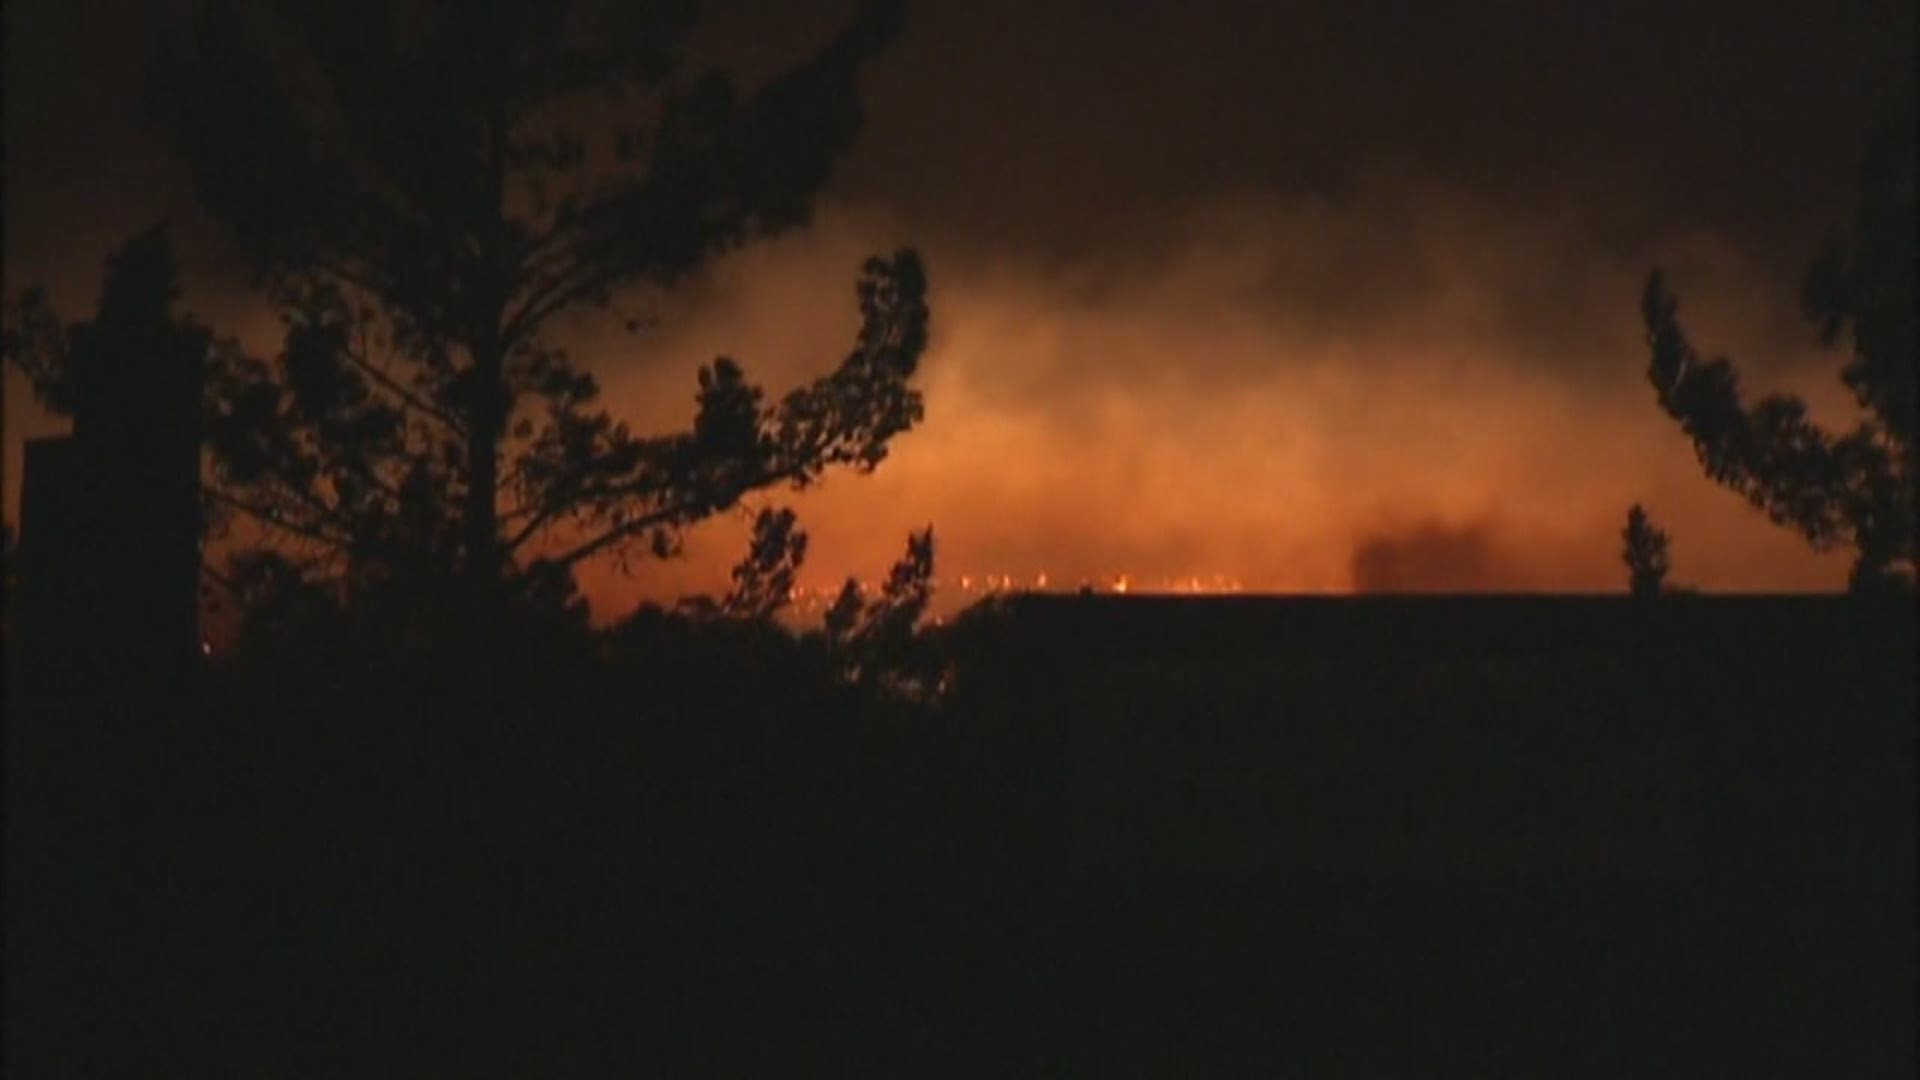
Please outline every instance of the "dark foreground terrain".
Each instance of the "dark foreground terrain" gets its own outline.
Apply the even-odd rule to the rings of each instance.
[[[348,653],[204,672],[175,688],[12,697],[7,766],[7,1075],[787,1075],[818,1070],[896,1075],[1910,1075],[1914,1058],[1913,613],[1824,599],[1175,600],[1032,596],[977,610],[942,637],[949,692],[932,707],[832,685],[776,636],[662,637],[629,655],[544,656],[455,673]]]

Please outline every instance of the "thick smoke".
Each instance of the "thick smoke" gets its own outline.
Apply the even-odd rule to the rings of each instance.
[[[793,501],[816,540],[803,581],[823,588],[845,574],[879,575],[909,530],[931,521],[939,532],[942,575],[1105,586],[1124,575],[1134,588],[1229,582],[1259,590],[1442,589],[1617,590],[1623,580],[1615,549],[1620,516],[1631,502],[1646,502],[1675,535],[1676,576],[1711,589],[1836,588],[1845,560],[1816,557],[1702,477],[1684,438],[1654,406],[1633,298],[1648,264],[1658,258],[1683,282],[1697,336],[1738,356],[1758,387],[1803,391],[1828,418],[1850,412],[1831,355],[1818,353],[1794,316],[1792,277],[1765,271],[1704,234],[1606,258],[1577,221],[1518,218],[1452,192],[1383,189],[1345,204],[1248,196],[1182,216],[1185,237],[1158,260],[1044,267],[979,251],[963,238],[924,237],[934,282],[935,337],[923,371],[929,415],[873,477],[839,476]],[[743,251],[658,308],[659,331],[636,339],[582,332],[616,402],[652,424],[685,422],[696,363],[721,353],[738,358],[776,391],[832,364],[856,325],[850,285],[861,257],[913,237],[887,215],[841,208],[825,211],[813,231]],[[739,544],[738,529],[721,523],[698,536],[683,564],[594,582],[608,602],[714,581]]]
[[[873,477],[838,475],[793,502],[813,537],[806,585],[882,575],[913,528],[936,526],[942,577],[1145,587],[1190,583],[1288,591],[1449,588],[1619,590],[1619,521],[1639,501],[1674,535],[1675,579],[1710,589],[1832,589],[1844,582],[1845,556],[1820,557],[1701,476],[1685,438],[1655,408],[1635,306],[1648,266],[1666,266],[1700,347],[1735,358],[1752,389],[1803,392],[1821,420],[1845,422],[1851,403],[1797,315],[1796,278],[1823,225],[1845,217],[1852,163],[1874,103],[1911,86],[1911,0],[1846,5],[1811,20],[1791,5],[1677,10],[1645,0],[1571,17],[1554,6],[1467,3],[1429,11],[1318,0],[1257,5],[927,0],[864,88],[869,125],[812,228],[726,257],[675,296],[622,298],[652,329],[630,336],[613,319],[583,320],[568,332],[602,377],[615,410],[646,429],[688,421],[697,364],[728,354],[776,393],[834,364],[857,326],[851,286],[863,258],[911,242],[929,258],[935,328],[923,375],[928,415]],[[251,302],[156,132],[135,127],[140,65],[151,42],[182,39],[189,0],[143,5],[25,1],[7,6],[8,37],[37,43],[7,69],[7,288],[46,279],[64,312],[87,312],[103,255],[133,231],[172,214],[185,243],[190,305],[207,321],[271,349],[272,319]],[[749,73],[774,69],[823,38],[845,11],[732,0],[715,4],[715,54]],[[643,598],[720,587],[746,536],[744,515],[702,528],[681,561],[641,563],[631,578],[594,566],[586,583],[603,617]],[[7,376],[7,516],[16,513],[21,439],[54,429]],[[100,35],[106,22],[139,27],[139,34]]]

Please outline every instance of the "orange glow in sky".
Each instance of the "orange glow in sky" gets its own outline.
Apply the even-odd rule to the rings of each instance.
[[[1703,476],[1685,436],[1655,406],[1636,307],[1648,269],[1664,266],[1701,351],[1735,359],[1747,392],[1797,391],[1830,427],[1848,427],[1856,411],[1799,312],[1798,281],[1826,226],[1846,221],[1864,125],[1890,91],[1912,94],[1911,5],[1843,5],[1819,20],[1765,4],[1743,12],[1737,35],[1713,11],[1673,11],[1654,50],[1633,13],[1569,18],[1553,4],[1434,10],[1347,4],[1004,4],[914,3],[904,36],[862,76],[863,129],[803,229],[752,244],[703,268],[672,295],[616,298],[647,330],[628,335],[614,318],[581,317],[557,335],[599,374],[611,410],[639,430],[672,431],[690,422],[696,366],[726,354],[775,396],[844,357],[858,323],[852,287],[864,258],[913,244],[931,276],[932,339],[920,375],[927,415],[872,477],[837,473],[803,496],[775,491],[694,531],[679,560],[586,565],[581,580],[603,619],[650,599],[724,590],[755,506],[792,504],[812,542],[798,583],[812,596],[851,576],[880,581],[914,529],[934,526],[943,598],[1023,587],[1266,591],[1444,590],[1621,591],[1623,515],[1637,501],[1672,535],[1673,581],[1708,591],[1834,591],[1845,584],[1847,553],[1821,555]],[[7,289],[43,282],[69,319],[91,311],[105,254],[164,215],[181,237],[187,308],[262,354],[277,350],[275,319],[261,306],[159,125],[135,124],[153,47],[188,44],[190,2],[131,5],[109,34],[92,6],[39,0],[8,5],[9,35],[36,45],[8,55]],[[764,79],[828,40],[847,4],[709,6],[688,61]],[[6,373],[6,516],[16,521],[23,440],[58,429]],[[1399,75],[1422,71],[1420,92],[1407,94]]]
[[[1359,241],[1365,226],[1323,207],[1239,206],[1195,218],[1183,247],[1161,264],[1080,279],[929,254],[935,334],[921,375],[928,415],[873,476],[833,475],[816,491],[764,500],[795,505],[814,540],[802,581],[825,590],[847,575],[881,578],[911,530],[933,523],[945,589],[971,595],[984,580],[1092,582],[1114,589],[1317,592],[1368,590],[1614,591],[1623,587],[1618,535],[1627,505],[1641,501],[1674,536],[1674,580],[1713,591],[1829,590],[1844,583],[1845,554],[1820,556],[1702,476],[1686,439],[1653,403],[1635,306],[1646,256],[1568,268],[1553,253],[1576,238],[1552,222],[1495,223],[1486,209],[1439,199],[1401,257],[1421,263],[1420,281],[1395,303],[1344,324],[1289,294],[1316,266],[1309,255]],[[848,294],[859,258],[897,242],[887,222],[830,211],[813,232],[750,249],[722,263],[681,305],[658,339],[627,344],[632,363],[602,365],[610,395],[644,421],[665,425],[688,416],[693,364],[725,352],[776,392],[837,358],[855,326]],[[1686,307],[1698,338],[1741,359],[1751,385],[1804,393],[1822,419],[1845,423],[1852,413],[1832,355],[1817,353],[1792,321],[1792,285],[1758,281],[1729,249],[1699,237],[1662,254],[1691,287]],[[742,519],[703,528],[683,560],[626,578],[599,567],[586,579],[600,603],[616,610],[643,596],[718,587],[746,535]],[[1536,259],[1575,298],[1564,325],[1534,325],[1505,294]]]
[[[835,473],[813,492],[766,492],[750,505],[794,505],[812,539],[801,591],[829,597],[847,575],[878,582],[915,528],[935,526],[943,608],[992,590],[1086,582],[1116,591],[1615,591],[1623,587],[1618,535],[1627,505],[1640,501],[1673,536],[1674,581],[1712,591],[1833,590],[1845,582],[1846,554],[1819,556],[1702,476],[1683,434],[1655,408],[1634,304],[1645,268],[1656,255],[1670,266],[1697,340],[1740,361],[1750,386],[1802,392],[1829,423],[1851,416],[1835,356],[1817,353],[1794,318],[1793,283],[1766,279],[1709,237],[1681,237],[1662,251],[1568,260],[1583,238],[1565,222],[1496,217],[1493,208],[1435,194],[1399,217],[1421,223],[1386,249],[1376,245],[1380,209],[1250,200],[1189,215],[1162,259],[1059,272],[982,257],[872,214],[828,205],[812,230],[744,249],[657,304],[659,328],[636,337],[585,319],[568,330],[602,378],[610,407],[642,429],[664,430],[690,420],[695,366],[724,353],[775,394],[833,365],[858,325],[851,287],[863,257],[918,239],[932,273],[933,338],[920,375],[927,415],[872,476]],[[640,601],[722,590],[747,537],[745,510],[697,529],[680,560],[586,565],[580,579],[600,618],[616,617]],[[271,349],[270,316],[188,290],[188,304],[202,316]],[[17,506],[20,438],[46,430],[9,374],[8,507]],[[1330,292],[1319,276],[1336,269],[1353,279],[1353,293]],[[1543,280],[1555,290],[1546,321],[1535,313]]]

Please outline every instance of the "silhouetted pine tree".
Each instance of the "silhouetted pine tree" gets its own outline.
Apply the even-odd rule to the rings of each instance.
[[[1812,423],[1799,397],[1775,394],[1745,405],[1736,372],[1727,358],[1704,360],[1693,350],[1677,318],[1678,305],[1658,268],[1651,273],[1640,305],[1652,354],[1648,374],[1664,410],[1681,423],[1710,478],[1742,494],[1776,522],[1799,530],[1817,550],[1845,543],[1857,552],[1850,583],[1855,591],[1874,592],[1897,582],[1911,586],[1916,562],[1914,480],[1920,461],[1915,442],[1915,172],[1909,103],[1896,121],[1878,131],[1860,169],[1859,205],[1851,227],[1836,232],[1813,265],[1803,286],[1803,309],[1826,345],[1850,338],[1853,356],[1840,374],[1868,415],[1853,431],[1836,437]]]
[[[744,95],[721,73],[689,70],[682,48],[694,24],[693,5],[510,0],[454,6],[404,0],[289,0],[257,5],[214,0],[197,21],[195,55],[161,67],[154,98],[192,169],[199,198],[245,248],[286,326],[285,351],[268,361],[225,351],[213,374],[212,489],[221,504],[258,521],[310,570],[350,572],[369,583],[439,573],[473,584],[531,575],[543,589],[563,588],[575,563],[593,556],[675,552],[685,528],[774,485],[808,486],[834,465],[871,470],[923,411],[911,381],[927,335],[926,275],[913,251],[868,261],[857,288],[864,323],[854,347],[833,372],[771,404],[730,358],[701,368],[689,431],[639,436],[602,407],[599,384],[553,341],[552,328],[573,311],[611,309],[622,289],[670,285],[719,251],[799,224],[861,124],[855,77],[899,30],[899,4],[871,1],[815,55]]]
[[[797,527],[797,517],[791,509],[761,510],[756,515],[746,556],[731,570],[731,588],[719,601],[705,595],[683,598],[676,607],[680,613],[703,618],[727,618],[766,622],[789,604],[797,575],[807,550],[807,535]]]
[[[829,648],[841,658],[841,666],[846,676],[918,695],[937,689],[937,663],[928,640],[918,631],[932,597],[935,547],[932,526],[909,536],[905,555],[892,566],[878,596],[868,601],[857,579],[849,578],[826,615],[823,633]]]
[[[1668,550],[1669,536],[1653,524],[1643,508],[1636,503],[1628,512],[1626,526],[1623,531],[1624,546],[1623,559],[1629,570],[1629,586],[1632,596],[1644,598],[1656,597],[1665,591],[1665,579],[1670,567]]]

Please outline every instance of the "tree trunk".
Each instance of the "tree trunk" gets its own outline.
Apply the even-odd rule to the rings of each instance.
[[[467,444],[469,483],[463,517],[466,577],[476,586],[487,586],[498,579],[500,567],[496,491],[498,476],[498,450],[504,425],[502,357],[497,342],[478,343],[473,352],[475,387],[472,407],[468,417]]]

